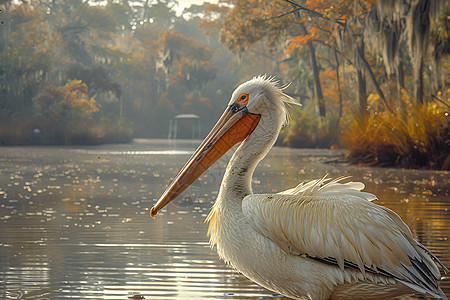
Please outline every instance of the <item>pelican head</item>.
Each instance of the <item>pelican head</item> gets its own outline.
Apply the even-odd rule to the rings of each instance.
[[[264,123],[273,123],[276,132],[287,121],[288,115],[286,110],[285,103],[295,104],[299,103],[282,91],[288,86],[280,86],[278,82],[272,77],[262,76],[258,76],[238,86],[232,95],[229,104],[218,121],[173,181],[162,195],[158,202],[150,209],[150,216],[155,217],[156,213],[185,190],[191,184],[232,147],[236,144],[245,140],[258,127],[262,128]]]
[[[282,115],[285,119],[288,115],[284,103],[294,104],[298,105],[297,101],[282,91],[290,85],[280,86],[274,77],[258,76],[238,86],[232,94],[229,104],[229,107],[236,103],[240,103],[239,100],[244,101],[246,100],[245,106],[250,113],[263,115],[269,112],[276,111],[283,112]]]

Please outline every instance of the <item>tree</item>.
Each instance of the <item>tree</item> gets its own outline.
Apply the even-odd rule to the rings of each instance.
[[[31,99],[37,92],[40,83],[45,80],[51,69],[51,57],[57,53],[47,42],[57,42],[59,38],[50,31],[48,23],[38,21],[43,15],[43,10],[33,9],[25,5],[15,6],[9,7],[8,3],[4,6],[9,8],[9,14],[8,18],[10,23],[7,35],[8,42],[5,45],[0,53],[0,109],[5,112],[20,114],[26,114],[29,110],[31,106]],[[40,27],[35,27],[39,22]]]
[[[343,112],[356,108],[359,124],[367,124],[369,115],[377,111],[390,113],[399,109],[398,105],[403,105],[406,90],[411,88],[410,82],[414,83],[414,95],[417,103],[422,103],[424,91],[424,76],[431,75],[430,71],[423,72],[427,60],[433,62],[432,69],[435,75],[443,64],[435,64],[439,60],[444,59],[448,35],[448,28],[430,20],[444,20],[448,13],[449,2],[436,0],[380,1],[331,0],[315,1],[300,0],[250,1],[233,0],[231,7],[220,3],[211,9],[215,12],[223,15],[219,25],[210,20],[210,28],[221,28],[221,41],[239,55],[258,44],[265,43],[268,47],[267,55],[278,59],[281,72],[286,80],[293,81],[292,86],[296,92],[307,87],[314,88],[314,97],[318,99],[318,116],[329,116],[329,109],[337,103],[339,119]],[[337,93],[329,90],[331,82],[324,87],[324,80],[328,80],[331,68],[335,70]],[[305,60],[309,60],[311,75],[304,78],[298,74],[307,70]],[[435,92],[439,86],[442,90],[444,79],[434,80]],[[430,57],[427,47],[433,42],[434,56]],[[399,50],[409,48],[409,56]],[[309,106],[308,96],[303,96],[303,101]],[[437,17],[437,11],[441,11],[441,18]],[[411,82],[404,78],[414,77]],[[342,97],[342,93],[346,93],[348,97]],[[325,101],[320,100],[321,93]],[[440,79],[446,76],[437,75]]]

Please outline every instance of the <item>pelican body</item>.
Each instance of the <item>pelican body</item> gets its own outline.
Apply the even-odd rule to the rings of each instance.
[[[149,211],[153,218],[158,211],[181,193],[235,144],[241,143],[227,166],[217,199],[208,217],[210,244],[215,246],[220,257],[250,279],[270,290],[295,299],[386,299],[419,292],[438,298],[447,299],[437,283],[441,276],[437,263],[447,273],[447,268],[428,250],[413,238],[411,231],[396,213],[389,209],[372,203],[376,196],[361,191],[365,186],[359,182],[340,183],[343,178],[329,180],[324,177],[277,194],[253,194],[251,184],[252,175],[257,165],[271,149],[288,117],[285,104],[299,104],[288,96],[273,78],[259,76],[240,85],[233,93],[229,104],[222,116],[155,205]]]

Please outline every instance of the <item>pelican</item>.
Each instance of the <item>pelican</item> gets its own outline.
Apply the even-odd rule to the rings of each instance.
[[[252,175],[257,165],[271,149],[288,117],[286,104],[299,104],[284,92],[284,88],[275,79],[265,76],[258,76],[240,85],[233,93],[228,106],[214,127],[149,212],[154,219],[157,212],[180,194],[235,144],[241,143],[233,155],[226,169],[217,199],[207,219],[211,246],[216,246],[218,254],[221,258],[254,282],[277,293],[296,299],[384,299],[417,292],[430,295],[436,298],[447,299],[437,282],[441,277],[438,263],[447,274],[448,270],[426,247],[415,240],[409,228],[396,213],[389,209],[371,202],[376,196],[362,191],[364,184],[357,182],[340,183],[343,178],[314,180],[277,194],[253,194],[251,184]]]

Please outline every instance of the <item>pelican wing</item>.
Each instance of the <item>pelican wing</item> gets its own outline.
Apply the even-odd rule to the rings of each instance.
[[[242,204],[243,212],[247,220],[257,232],[271,240],[287,253],[304,256],[326,264],[335,265],[343,270],[347,268],[359,269],[363,274],[367,272],[393,277],[412,288],[423,293],[426,292],[437,297],[445,296],[436,283],[440,278],[440,271],[431,258],[435,258],[447,273],[447,269],[422,245],[415,241],[408,227],[394,211],[369,201],[376,199],[374,195],[359,191],[365,186],[357,181],[344,184],[338,183],[339,179],[328,182],[323,178],[297,187],[278,194],[255,194],[245,197]]]

